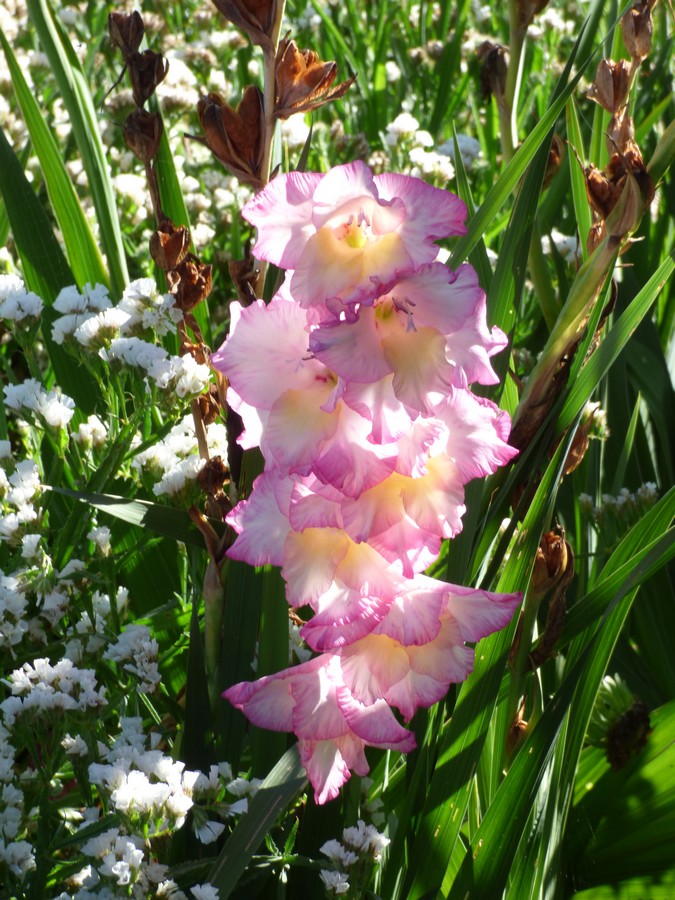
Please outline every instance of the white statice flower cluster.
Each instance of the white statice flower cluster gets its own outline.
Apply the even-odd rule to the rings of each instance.
[[[0,471],[0,542],[6,542],[14,546],[21,545],[28,532],[39,527],[40,515],[36,503],[42,492],[42,486],[37,465],[31,460],[23,460],[16,463],[11,458],[2,460]],[[26,552],[30,552],[30,543],[26,547]]]
[[[0,648],[13,648],[20,644],[29,627],[27,619],[27,599],[25,595],[20,589],[19,579],[14,575],[7,575],[0,570]]]
[[[638,521],[658,501],[659,493],[657,486],[654,482],[645,482],[634,493],[624,486],[616,496],[606,493],[601,496],[599,503],[595,503],[593,497],[584,493],[580,494],[578,499],[581,512],[600,530],[608,537],[615,536],[626,530]]]
[[[26,290],[24,283],[21,279],[14,275],[0,275],[0,318],[16,323],[24,323],[29,325],[36,321],[40,316],[44,307],[44,301],[33,292]]]
[[[389,838],[379,832],[375,826],[359,819],[356,825],[343,829],[342,842],[335,839],[325,842],[320,850],[331,862],[333,868],[321,871],[320,876],[328,896],[337,896],[347,893],[350,887],[349,880],[350,875],[358,876],[358,870],[380,862],[383,850],[390,844]]]
[[[481,147],[479,141],[469,135],[457,134],[457,142],[464,167],[469,169],[480,156],[481,152]],[[452,138],[437,146],[437,152],[448,157],[455,163],[455,143]]]
[[[99,350],[99,356],[112,366],[120,366],[124,365],[140,369],[144,375],[158,387],[172,393],[182,400],[188,400],[203,393],[210,380],[210,370],[207,365],[198,363],[189,354],[181,357],[169,354],[163,347],[148,342],[136,337],[119,337],[113,339],[108,346]]]
[[[434,184],[441,186],[454,177],[455,171],[448,154],[440,149],[434,150],[434,140],[429,132],[420,128],[418,120],[409,112],[402,112],[392,122],[387,125],[383,143],[397,156],[396,163],[406,168],[406,174],[422,178]]]
[[[198,456],[198,447],[191,416],[186,416],[172,428],[165,438],[135,456],[132,465],[137,471],[145,473],[159,481],[152,487],[156,496],[177,496],[198,476],[206,461]],[[207,443],[210,457],[220,456],[223,461],[227,462],[227,438],[225,426],[219,423],[213,423],[207,427]]]
[[[175,306],[175,298],[169,294],[162,294],[152,278],[139,278],[127,285],[118,304],[113,305],[106,287],[99,284],[93,287],[87,283],[81,294],[75,286],[64,288],[57,297],[54,308],[63,315],[52,326],[52,337],[59,344],[71,337],[85,349],[98,350],[108,347],[113,340],[122,337],[130,338],[175,333],[177,324],[182,318],[182,311]]]
[[[93,414],[88,416],[86,422],[82,422],[75,431],[72,432],[72,439],[76,444],[86,451],[94,449],[99,449],[105,446],[108,438],[108,431],[106,426],[97,415]]]
[[[96,315],[100,312],[110,309],[112,305],[107,288],[100,284],[93,285],[86,283],[81,293],[75,285],[63,288],[58,295],[54,303],[54,309],[62,315],[56,320],[52,327],[52,337],[56,344],[63,344],[66,339],[74,334],[82,324]]]
[[[112,600],[110,594],[96,590],[91,596],[91,613],[87,610],[83,610],[74,624],[72,635],[66,642],[64,656],[77,664],[83,661],[86,654],[93,655],[98,654],[109,642],[110,631],[114,622],[118,622],[129,603],[129,592],[125,587],[119,586]],[[111,616],[114,608],[115,615]]]
[[[159,650],[158,641],[152,636],[149,628],[145,626],[132,624],[127,626],[118,637],[115,643],[110,645],[104,654],[104,658],[118,664],[127,672],[133,675],[138,681],[137,688],[140,693],[148,694],[154,692],[161,680],[157,659]]]
[[[87,538],[94,543],[97,551],[101,556],[106,557],[110,555],[112,551],[111,540],[111,532],[109,527],[105,526],[99,526],[94,528],[87,534]]]
[[[55,429],[65,428],[70,421],[75,411],[75,403],[73,399],[62,393],[60,389],[56,388],[46,391],[40,383],[34,378],[30,378],[19,384],[8,384],[3,389],[5,397],[5,407],[17,413],[32,413],[36,420],[36,424],[43,424]]]
[[[207,845],[218,839],[226,826],[212,817],[216,815],[221,819],[228,819],[247,812],[249,799],[256,793],[261,783],[261,779],[238,777],[233,779],[231,767],[228,763],[224,762],[217,765],[211,765],[208,775],[200,773],[194,786],[193,797],[201,805],[193,807],[193,829],[200,842]]]
[[[13,671],[6,682],[11,690],[11,695],[0,704],[5,726],[11,730],[19,719],[58,715],[64,712],[89,712],[99,709],[107,704],[105,687],[98,687],[94,670],[77,668],[70,660],[62,659],[54,665],[45,657],[30,663],[24,663],[22,667]]]

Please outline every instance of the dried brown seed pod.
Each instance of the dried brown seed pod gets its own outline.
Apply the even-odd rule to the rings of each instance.
[[[557,173],[564,158],[565,154],[565,145],[560,135],[554,134],[552,141],[543,182],[543,187],[546,188],[550,183]]]
[[[505,47],[493,43],[485,40],[477,49],[477,56],[481,62],[480,79],[481,95],[488,101],[493,94],[497,101],[503,100],[505,91],[507,72],[507,52]]]
[[[212,288],[212,266],[204,264],[193,255],[188,255],[177,267],[167,272],[167,282],[170,292],[176,297],[176,305],[187,314],[210,295]]]
[[[154,261],[162,270],[166,272],[175,268],[184,260],[189,250],[191,239],[188,229],[183,226],[176,226],[170,219],[163,219],[150,238],[150,252]]]
[[[140,13],[135,10],[130,14],[115,12],[110,13],[108,17],[108,29],[109,35],[114,44],[120,49],[125,59],[130,55],[138,51],[144,35],[144,24]]]
[[[138,107],[142,107],[147,100],[152,96],[158,86],[166,77],[169,65],[167,60],[160,54],[150,50],[139,53],[133,53],[127,59],[134,101]]]
[[[138,108],[127,117],[124,124],[123,134],[126,145],[140,161],[147,164],[156,157],[163,131],[162,117],[156,113],[150,113],[143,109]]]
[[[587,196],[591,206],[600,217],[605,219],[613,209],[620,195],[620,190],[612,180],[599,169],[591,165],[584,169]]]
[[[640,61],[646,58],[651,51],[653,26],[653,22],[651,14],[651,5],[649,0],[640,0],[621,18],[621,28],[624,44],[633,60]]]
[[[337,64],[333,62],[322,62],[313,50],[300,50],[294,41],[285,40],[280,43],[277,53],[275,75],[276,90],[275,105],[275,117],[284,119],[296,113],[312,110],[332,100],[342,97],[355,80],[355,76],[333,87],[332,86],[337,76]]]
[[[606,110],[614,115],[623,110],[627,102],[630,83],[630,63],[624,59],[615,62],[610,59],[602,59],[598,65],[594,81],[587,93],[589,97],[597,102]]]
[[[198,112],[205,135],[205,142],[217,158],[240,180],[250,184],[257,189],[261,188],[260,167],[262,156],[262,144],[263,96],[256,86],[247,86],[236,112],[215,92],[199,100]]]
[[[279,16],[279,0],[213,0],[215,6],[224,16],[238,28],[246,33],[253,43],[269,50],[273,49],[272,35]]]

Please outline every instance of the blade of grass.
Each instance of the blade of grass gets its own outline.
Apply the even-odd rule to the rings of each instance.
[[[515,618],[509,627],[481,642],[477,653],[474,672],[461,687],[456,707],[444,737],[441,752],[429,787],[427,803],[408,857],[408,880],[406,898],[410,900],[437,896],[462,825],[469,800],[472,779],[480,757],[502,678],[507,655],[517,623]],[[545,473],[523,523],[519,540],[512,553],[510,563],[495,589],[503,592],[526,589],[543,527],[550,519],[564,462],[572,434],[560,445]]]
[[[85,283],[110,285],[101,255],[64,164],[62,153],[44,120],[38,105],[3,32],[0,29],[0,40],[5,56],[15,92],[44,176],[53,211],[61,230],[70,266],[78,286],[82,288]]]
[[[270,772],[250,802],[248,810],[240,819],[209,873],[208,882],[218,889],[220,900],[225,900],[231,895],[252,857],[262,843],[265,836],[283,810],[288,808],[295,798],[305,787],[307,780],[295,746],[292,746]]]
[[[45,301],[46,307],[42,315],[41,332],[58,385],[87,413],[93,412],[98,395],[91,380],[82,377],[72,359],[63,348],[51,339],[51,326],[57,315],[49,307],[63,287],[74,284],[74,278],[44,210],[39,202],[18,158],[12,149],[2,129],[0,129],[0,192],[3,197],[15,244],[20,257],[25,285]]]
[[[97,121],[96,112],[86,79],[74,50],[58,19],[53,15],[47,0],[26,0],[30,18],[57,82],[61,96],[68,111],[70,121],[87,176],[95,207],[103,246],[108,264],[113,294],[119,298],[129,280],[116,204]]]
[[[585,182],[585,177],[580,164],[576,157],[577,153],[582,162],[585,158],[585,152],[576,105],[572,95],[566,106],[566,114],[568,143],[574,152],[569,159],[569,167],[574,209],[582,260],[586,260],[589,256],[586,242],[592,223],[591,210],[586,193]]]

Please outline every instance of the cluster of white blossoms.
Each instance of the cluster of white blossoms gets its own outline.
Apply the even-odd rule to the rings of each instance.
[[[617,495],[603,494],[597,504],[589,494],[583,493],[579,495],[579,504],[581,511],[587,518],[591,519],[594,525],[607,534],[620,533],[639,520],[657,501],[659,497],[657,485],[653,482],[646,482],[632,492],[626,487],[621,488]]]
[[[20,544],[27,530],[39,525],[39,513],[34,504],[42,490],[38,469],[36,464],[30,460],[23,460],[14,465],[12,457],[2,457],[0,471],[0,542],[7,542],[14,545]]]
[[[44,307],[43,300],[33,292],[26,290],[23,280],[14,275],[0,275],[0,318],[16,323],[30,324],[39,318]]]
[[[117,639],[116,643],[110,645],[104,654],[104,658],[117,663],[122,666],[124,670],[134,675],[137,680],[137,688],[140,693],[152,693],[157,687],[161,680],[157,659],[159,651],[158,641],[152,636],[149,627],[131,624],[127,626]]]
[[[176,424],[162,440],[155,443],[151,447],[136,454],[132,464],[133,468],[142,473],[146,473],[158,482],[152,488],[156,496],[175,496],[181,493],[191,481],[193,482],[205,464],[205,460],[198,456],[198,445],[191,416],[186,416]],[[227,436],[225,426],[216,422],[207,427],[207,444],[210,457],[219,456],[227,461]]]
[[[4,725],[11,730],[19,719],[24,724],[46,714],[57,712],[84,712],[96,710],[107,704],[105,686],[98,687],[93,670],[77,668],[69,659],[62,659],[53,666],[46,657],[27,663],[13,671],[7,680],[12,694],[0,703]]]
[[[4,863],[15,876],[21,876],[31,869],[35,868],[35,860],[32,848],[28,842],[16,839],[19,835],[24,814],[24,792],[15,782],[16,751],[10,740],[10,732],[0,723],[0,863]]]
[[[43,425],[53,428],[65,428],[73,416],[75,409],[75,402],[57,388],[47,391],[43,387],[35,378],[30,378],[19,384],[8,384],[3,389],[5,400],[5,406],[16,413],[31,414],[36,424]]]
[[[389,838],[379,832],[376,827],[359,819],[356,825],[343,829],[342,842],[334,839],[325,842],[320,850],[332,863],[333,869],[321,870],[320,874],[327,896],[339,896],[348,893],[350,886],[349,879],[350,873],[361,870],[381,861],[382,852],[390,842]]]
[[[406,173],[441,186],[454,178],[455,145],[452,139],[436,146],[432,135],[427,131],[420,128],[418,120],[408,111],[404,111],[385,127],[384,144],[398,157],[397,162]],[[480,145],[478,141],[466,135],[459,135],[457,140],[464,165],[469,168],[480,155]]]

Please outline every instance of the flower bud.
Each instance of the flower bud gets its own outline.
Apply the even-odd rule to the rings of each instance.
[[[238,28],[246,33],[253,43],[267,49],[273,49],[273,42],[272,37],[275,31],[278,33],[278,20],[281,12],[279,0],[213,0],[214,4],[221,14]]]
[[[214,154],[238,179],[258,188],[262,187],[259,169],[262,156],[263,98],[259,89],[254,86],[247,86],[236,112],[216,93],[209,93],[207,97],[200,99],[198,106],[198,114],[205,133],[205,142]]]
[[[168,72],[168,61],[160,54],[150,50],[146,50],[142,53],[132,53],[127,60],[134,101],[138,107],[142,107],[147,100],[152,96],[158,86],[165,78]]]
[[[493,43],[489,41],[485,41],[478,47],[477,52],[478,57],[481,62],[480,79],[481,94],[488,101],[493,94],[498,102],[503,99],[505,91],[507,71],[507,52],[505,47]]]

